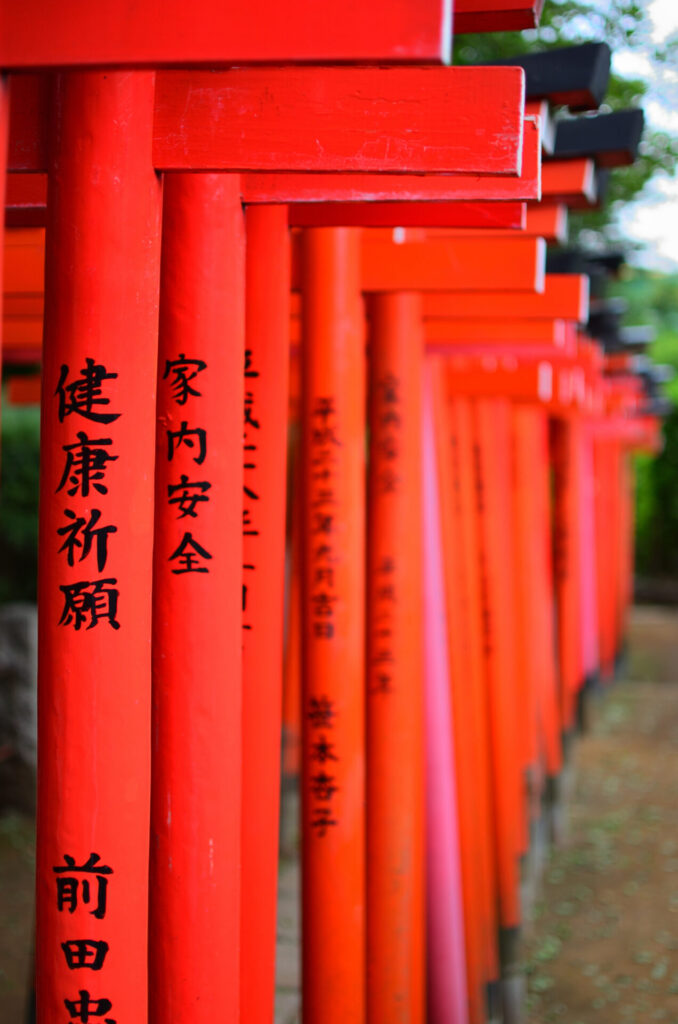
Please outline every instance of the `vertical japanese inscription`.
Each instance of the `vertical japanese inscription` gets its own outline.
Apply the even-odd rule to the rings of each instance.
[[[60,424],[73,416],[82,429],[76,431],[76,440],[63,445],[64,459],[63,471],[56,492],[68,499],[63,510],[64,524],[56,533],[64,540],[58,550],[70,567],[82,564],[89,577],[91,563],[96,563],[96,573],[103,573],[108,559],[109,536],[117,532],[117,526],[106,522],[105,504],[109,489],[108,475],[111,464],[119,460],[114,451],[115,422],[121,417],[111,406],[111,401],[106,392],[108,382],[117,379],[118,374],[87,356],[84,366],[72,374],[68,364],[62,364],[54,394],[57,400],[57,414]],[[109,576],[96,579],[82,579],[60,585],[63,596],[63,608],[58,624],[76,631],[93,629],[105,622],[116,631],[121,627],[117,618],[119,599],[116,577]],[[113,436],[97,436],[104,426]],[[101,508],[91,506],[90,501],[101,503]]]
[[[337,450],[342,446],[337,431],[337,417],[334,398],[330,396],[318,396],[313,407],[310,439],[311,453],[311,499],[309,530],[311,545],[310,620],[313,638],[324,641],[335,636],[334,616],[337,599],[335,580],[337,522],[336,517],[336,478]],[[335,770],[339,760],[332,732],[336,714],[334,703],[325,695],[310,695],[305,713],[311,730],[310,759],[314,768],[309,780],[311,813],[310,822],[314,834],[322,838],[339,823],[331,807],[337,790]]]
[[[244,475],[243,490],[243,538],[259,537],[257,510],[257,503],[260,499],[257,482],[257,466],[258,437],[261,427],[256,406],[256,393],[253,383],[261,376],[253,364],[252,349],[245,349],[244,374],[245,380],[243,430]],[[243,564],[242,601],[243,629],[249,631],[253,630],[253,624],[249,621],[248,606],[248,594],[251,583],[250,574],[256,571],[256,564],[249,560]],[[244,540],[245,550],[248,546],[248,542]]]
[[[326,836],[327,830],[339,824],[332,811],[333,796],[338,790],[333,767],[339,762],[332,735],[333,722],[336,716],[333,703],[325,694],[318,697],[311,696],[308,702],[307,717],[312,736],[310,747],[310,756],[313,763],[313,772],[310,777],[311,815],[311,826],[315,834],[321,837]]]
[[[211,484],[202,468],[208,457],[208,442],[207,431],[187,418],[180,421],[178,429],[166,428],[167,450],[166,460],[177,470],[176,478],[167,485],[167,503],[174,508],[178,524],[176,545],[168,558],[172,574],[180,576],[191,573],[208,574],[212,555],[199,540],[199,519],[201,510],[210,499]],[[162,380],[169,391],[170,400],[182,408],[202,397],[198,378],[208,367],[202,359],[187,357],[182,351],[175,359],[166,359]]]
[[[334,635],[334,607],[337,599],[334,580],[336,525],[336,506],[335,483],[336,449],[342,445],[336,433],[336,412],[333,397],[318,397],[312,411],[311,446],[312,502],[309,527],[312,546],[311,619],[314,638],[331,639]]]
[[[58,625],[78,632],[92,630],[105,623],[115,631],[121,629],[118,614],[120,599],[117,576],[104,575],[118,528],[108,520],[106,505],[114,479],[110,471],[119,457],[115,452],[116,422],[122,415],[112,408],[107,388],[119,375],[91,357],[86,357],[84,366],[72,373],[68,364],[61,365],[54,395],[57,400],[57,418],[62,425],[72,416],[78,427],[74,440],[62,445],[65,465],[55,493],[64,497],[63,524],[57,528],[58,553],[70,569],[81,569],[86,578],[60,584],[64,602]],[[75,935],[60,944],[68,971],[104,972],[110,944],[104,939],[87,934],[86,921],[102,922],[106,918],[109,880],[114,870],[92,851],[83,863],[78,864],[74,856],[64,854],[64,864],[54,866],[56,912],[73,916]],[[107,1024],[116,1024],[115,1018],[108,1015],[113,1008],[111,1000],[81,988],[74,997],[73,992],[64,993],[63,1002],[72,1022],[100,1018]]]
[[[398,461],[400,456],[402,420],[400,380],[391,373],[385,373],[375,381],[373,428],[374,496],[376,501],[388,500],[389,495],[398,495],[401,483],[398,473]],[[398,598],[395,582],[397,551],[382,552],[375,571],[377,578],[373,581],[369,678],[369,694],[388,694],[392,692],[394,659],[393,644],[395,610]]]
[[[75,936],[61,943],[61,949],[69,971],[85,971],[98,972],[104,969],[110,946],[104,939],[79,936],[76,921],[84,931],[90,916],[97,921],[103,921],[107,914],[109,881],[114,869],[101,861],[98,853],[92,852],[81,865],[69,854],[64,855],[64,863],[53,866],[56,884],[55,898],[57,913],[73,915]],[[106,1015],[114,1008],[111,1000],[105,997],[91,995],[89,988],[81,988],[75,998],[64,997],[63,1001],[72,1024],[77,1021],[87,1022],[91,1019],[100,1018],[107,1024],[116,1024],[115,1018]]]

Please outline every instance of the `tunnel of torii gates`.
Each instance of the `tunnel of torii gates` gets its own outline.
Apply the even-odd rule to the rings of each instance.
[[[634,159],[602,114],[588,142],[561,138],[550,109],[596,110],[605,92],[610,52],[603,43],[496,67],[449,68],[452,11],[445,0],[348,0],[334,10],[305,0],[286,3],[125,5],[0,0],[5,221],[3,343],[5,366],[42,364],[39,610],[39,742],[36,979],[38,1022],[272,1022],[282,718],[286,772],[299,774],[302,799],[303,1012],[306,1023],[483,1022],[511,1012],[521,914],[521,873],[557,785],[585,682],[613,675],[631,592],[631,449],[657,447],[661,406],[620,331],[605,347],[590,333],[587,273],[545,273],[545,244],[565,241],[567,207],[595,206],[599,171]],[[537,25],[539,0],[455,0],[455,32],[505,30]],[[35,380],[14,376],[8,392],[27,401]]]

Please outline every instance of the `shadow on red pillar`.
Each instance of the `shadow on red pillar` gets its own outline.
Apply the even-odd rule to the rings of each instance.
[[[241,977],[241,1020],[253,1024],[270,1024],[274,1002],[282,696],[286,478],[289,349],[290,253],[286,206],[249,207],[246,214],[246,326],[244,428],[243,605],[243,693]]]

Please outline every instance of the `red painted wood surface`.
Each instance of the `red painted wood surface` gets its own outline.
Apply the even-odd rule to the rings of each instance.
[[[513,516],[516,565],[515,592],[516,640],[517,651],[516,696],[520,712],[517,718],[517,734],[521,770],[526,798],[528,794],[528,780],[536,781],[540,751],[538,725],[539,691],[542,684],[544,667],[542,648],[544,641],[553,640],[552,633],[539,631],[535,628],[541,620],[540,609],[544,601],[549,606],[549,595],[542,586],[541,535],[535,512],[544,513],[547,507],[539,488],[548,482],[548,449],[539,443],[540,436],[546,432],[546,417],[543,411],[531,405],[516,404],[511,409],[513,452]],[[539,464],[541,458],[545,460],[546,474]]]
[[[14,75],[9,78],[10,88],[10,123],[8,169],[13,170],[47,171],[48,163],[48,113],[52,81],[46,75]]]
[[[444,320],[427,319],[425,331],[428,346],[461,345],[467,347],[478,345],[490,347],[494,345],[512,347],[518,356],[523,346],[565,346],[567,339],[566,325],[562,320],[546,319],[472,319]]]
[[[36,405],[40,403],[41,391],[41,381],[40,374],[36,374],[16,376],[11,377],[7,383],[8,399],[10,405]]]
[[[526,234],[544,237],[548,244],[565,243],[568,237],[568,212],[566,204],[550,203],[545,201],[537,205],[532,205],[527,209],[526,226]]]
[[[582,426],[577,418],[553,419],[551,426],[551,454],[554,484],[554,576],[557,607],[557,630],[561,728],[565,734],[575,725],[576,695],[582,681],[582,655],[580,626],[581,604],[580,581],[580,506],[581,488],[579,448]]]
[[[567,207],[561,204],[539,204],[531,204],[522,227],[523,234],[527,237],[543,237],[548,244],[561,243],[567,241]],[[484,238],[497,237],[506,237],[516,225],[490,224]],[[459,225],[459,237],[464,236],[464,229],[468,228],[468,233],[482,225]],[[433,227],[445,227],[445,225],[434,225]],[[489,204],[497,208],[498,204]],[[451,227],[458,227],[452,223]]]
[[[46,321],[42,429],[39,598],[39,736],[36,971],[39,1024],[86,1016],[133,1021],[146,1013],[151,712],[151,613],[155,391],[160,241],[160,184],[150,162],[153,77],[151,72],[60,74],[57,85],[46,277]]]
[[[526,220],[526,209],[524,203],[436,203],[371,202],[367,203],[300,203],[289,205],[289,225],[298,227],[323,226],[404,227],[434,227],[467,228],[488,230],[497,229],[515,230],[524,228]]]
[[[476,803],[475,825],[480,837],[479,873],[484,959],[484,980],[489,987],[499,979],[498,924],[498,882],[494,825],[494,811],[488,685],[484,654],[484,605],[483,578],[477,561],[480,528],[476,482],[476,458],[473,425],[472,400],[456,393],[455,373],[447,365],[446,376],[455,492],[458,496],[459,532],[457,541],[460,553],[455,578],[462,588],[461,601],[466,631],[457,630],[455,643],[466,643],[464,664],[468,672],[467,682],[471,704],[470,716],[476,763],[473,789]],[[450,630],[454,631],[454,623],[450,622]]]
[[[335,8],[320,6],[312,0],[298,0],[282,5],[264,0],[250,4],[224,3],[219,0],[204,0],[197,18],[195,9],[180,0],[153,0],[140,8],[128,0],[121,4],[106,0],[95,7],[83,0],[68,0],[56,9],[34,0],[17,5],[10,0],[3,0],[0,10],[3,34],[0,50],[0,65],[7,68],[70,65],[123,65],[203,64],[211,67],[250,62],[340,61],[359,62],[449,61],[451,19],[450,0],[423,0],[415,5],[407,0],[378,0],[367,5],[356,0],[348,0]]]
[[[524,815],[517,751],[516,660],[513,586],[515,578],[511,505],[510,405],[506,398],[478,398],[473,402],[474,444],[479,544],[477,555],[481,580],[484,632],[483,646],[488,692],[488,706],[491,738],[496,859],[498,874],[499,920],[504,930],[518,927],[521,918],[518,885],[518,864]]]
[[[244,226],[237,179],[224,175],[173,175],[164,181],[157,431],[155,467],[156,493],[153,611],[153,722],[151,887],[150,1022],[213,1019],[216,1004],[225,1022],[239,1020],[239,949],[241,778],[241,605],[242,369],[244,354]]]
[[[551,109],[548,99],[527,99],[525,105],[525,115],[539,120],[539,124],[542,148],[543,155],[548,155],[552,154],[555,143],[555,122],[551,114]]]
[[[537,27],[543,6],[544,0],[455,0],[453,28],[455,34],[478,33],[501,31],[514,31]]]
[[[157,77],[153,162],[158,169],[220,169],[285,172],[423,172],[519,174],[523,126],[524,75],[519,68],[284,68],[239,68],[220,73],[192,71],[164,72]]]
[[[484,932],[486,925],[482,895],[482,843],[491,839],[483,834],[477,787],[479,770],[477,760],[481,745],[475,732],[473,683],[470,678],[469,624],[461,542],[461,506],[458,441],[452,425],[452,415],[446,392],[446,368],[444,360],[430,360],[436,379],[432,391],[437,440],[442,549],[445,580],[447,637],[454,746],[456,791],[462,885],[464,936],[469,1018],[470,1024],[485,1024],[485,955]]]
[[[242,596],[243,693],[242,738],[242,874],[240,967],[241,989],[240,1019],[255,1024],[270,1024],[274,1002],[279,818],[283,643],[283,590],[284,586],[289,345],[288,336],[290,255],[286,208],[261,206],[246,212],[246,326],[244,420],[244,494]]]
[[[505,291],[463,292],[446,295],[442,293],[427,294],[424,298],[424,315],[426,319],[474,319],[480,316],[499,319],[536,319],[557,318],[585,323],[588,318],[589,294],[589,278],[585,275],[563,274],[545,274],[544,289],[540,294],[527,294]]]
[[[512,177],[505,175],[467,175],[449,176],[349,174],[334,175],[290,174],[251,174],[243,176],[243,198],[246,203],[343,202],[401,201],[406,202],[500,201],[509,202],[541,199],[541,161],[538,129],[533,122],[524,121],[523,162],[520,177]]]
[[[286,172],[429,172],[512,175],[520,174],[523,136],[523,71],[518,68],[240,68],[218,73],[194,70],[157,73],[153,158],[159,170],[193,169]],[[10,126],[10,170],[39,172],[46,168],[46,132],[49,119],[49,83],[45,75],[14,78]]]
[[[541,239],[496,239],[490,247],[480,237],[475,239],[440,239],[417,243],[396,244],[372,239],[366,235],[363,245],[362,286],[365,291],[415,289],[425,291],[461,291],[512,290],[528,292],[543,290],[545,259],[545,246]]]
[[[365,1018],[365,854],[364,783],[365,673],[365,369],[362,304],[360,297],[360,236],[358,228],[315,228],[304,231],[303,308],[304,325],[302,395],[303,491],[304,495],[302,604],[303,621],[302,929],[304,936],[302,960],[304,1019],[311,1024],[362,1024]]]
[[[561,203],[573,208],[583,208],[592,206],[596,199],[595,165],[593,160],[586,159],[547,161],[542,168],[542,195],[545,201]]]
[[[375,1024],[388,1024],[398,1018],[421,1024],[425,1018],[424,760],[423,641],[421,450],[422,373],[424,344],[421,315],[421,296],[416,293],[386,293],[371,297],[369,414],[370,450],[368,488],[367,749],[367,1019]]]
[[[5,202],[5,226],[10,227],[44,227],[46,218],[47,186],[47,174],[33,173],[22,173],[18,172],[7,176]]]

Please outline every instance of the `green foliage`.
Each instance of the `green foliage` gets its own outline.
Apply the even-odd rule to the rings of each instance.
[[[3,404],[2,419],[2,443],[0,473],[0,601],[17,600],[35,601],[37,592],[38,479],[39,475],[39,412],[36,406],[14,407]]]
[[[547,0],[539,28],[532,31],[459,36],[455,44],[455,62],[462,64],[476,63],[591,41],[606,41],[612,50],[636,51],[658,66],[678,59],[678,38],[671,37],[658,46],[651,42],[650,23],[646,5],[628,0]],[[586,246],[600,248],[610,244],[631,246],[620,234],[616,220],[623,206],[639,198],[656,174],[674,174],[678,165],[678,139],[646,126],[637,159],[632,166],[616,169],[611,176],[606,202],[601,210],[573,213],[570,217],[570,239],[580,239]],[[641,106],[649,88],[645,81],[612,74],[602,112]]]
[[[664,425],[665,446],[660,455],[653,459],[645,457],[636,466],[637,491],[636,562],[638,571],[644,575],[678,577],[678,409],[674,408]]]
[[[624,279],[614,284],[611,291],[624,297],[630,306],[626,319],[629,324],[651,324],[658,332],[649,352],[654,362],[668,364],[676,369],[676,378],[665,387],[665,392],[677,407],[664,423],[664,449],[655,459],[647,455],[637,456],[636,464],[636,566],[643,576],[678,576],[678,274],[667,275],[648,270],[627,268]]]

